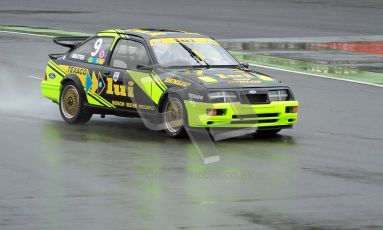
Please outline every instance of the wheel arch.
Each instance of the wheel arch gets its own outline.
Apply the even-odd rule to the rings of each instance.
[[[85,103],[88,103],[86,94],[83,86],[79,77],[73,74],[71,74],[66,76],[61,80],[60,85],[61,83],[60,93],[61,91],[63,86],[69,82],[73,82],[76,87],[79,91],[79,92],[84,100]],[[58,99],[61,100],[61,99],[62,98]]]
[[[181,102],[183,105],[184,110],[185,108],[184,118],[187,126],[189,124],[189,120],[188,118],[189,116],[187,108],[185,105],[184,101],[186,97],[187,93],[185,89],[184,88],[176,87],[171,87],[173,88],[168,88],[162,95],[158,103],[158,111],[161,115],[165,104],[166,99],[167,99],[170,94],[174,94],[181,98]]]
[[[186,96],[185,89],[183,88],[175,87],[171,87],[164,91],[160,98],[160,100],[158,102],[158,112],[162,112],[164,104],[166,100],[170,94],[175,94],[179,96],[183,100],[185,100],[185,94]]]

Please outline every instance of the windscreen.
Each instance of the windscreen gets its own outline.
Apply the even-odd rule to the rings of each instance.
[[[151,39],[150,43],[153,49],[155,55],[160,65],[166,67],[189,66],[195,66],[208,64],[213,66],[216,65],[238,65],[239,63],[222,47],[214,40],[210,38],[160,38],[158,39]],[[193,54],[197,54],[198,58],[193,58]],[[203,62],[197,60],[202,58]]]

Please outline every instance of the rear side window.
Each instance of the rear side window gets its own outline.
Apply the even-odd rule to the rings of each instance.
[[[69,58],[71,59],[90,63],[103,65],[108,54],[109,54],[109,50],[114,38],[106,37],[96,37],[87,41],[87,42],[76,48],[70,53]]]

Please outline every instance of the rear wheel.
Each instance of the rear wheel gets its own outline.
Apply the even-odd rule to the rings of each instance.
[[[186,133],[184,128],[185,124],[185,117],[186,111],[183,104],[182,99],[175,95],[170,95],[168,99],[165,101],[163,109],[163,120],[166,134],[170,136],[175,138],[177,137],[181,137],[185,136]]]
[[[84,105],[84,97],[80,94],[78,89],[73,82],[67,82],[63,87],[60,97],[60,104],[59,102],[60,112],[62,117],[66,122],[74,124],[77,123],[85,123],[89,121],[92,117],[92,113],[87,110]]]

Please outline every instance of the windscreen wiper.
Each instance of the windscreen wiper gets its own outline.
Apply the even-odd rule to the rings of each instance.
[[[194,51],[188,46],[178,40],[176,40],[190,55],[194,60],[196,60],[197,63],[200,64],[200,62],[204,62],[207,68],[211,67],[210,66],[203,58],[204,57],[202,57]]]

